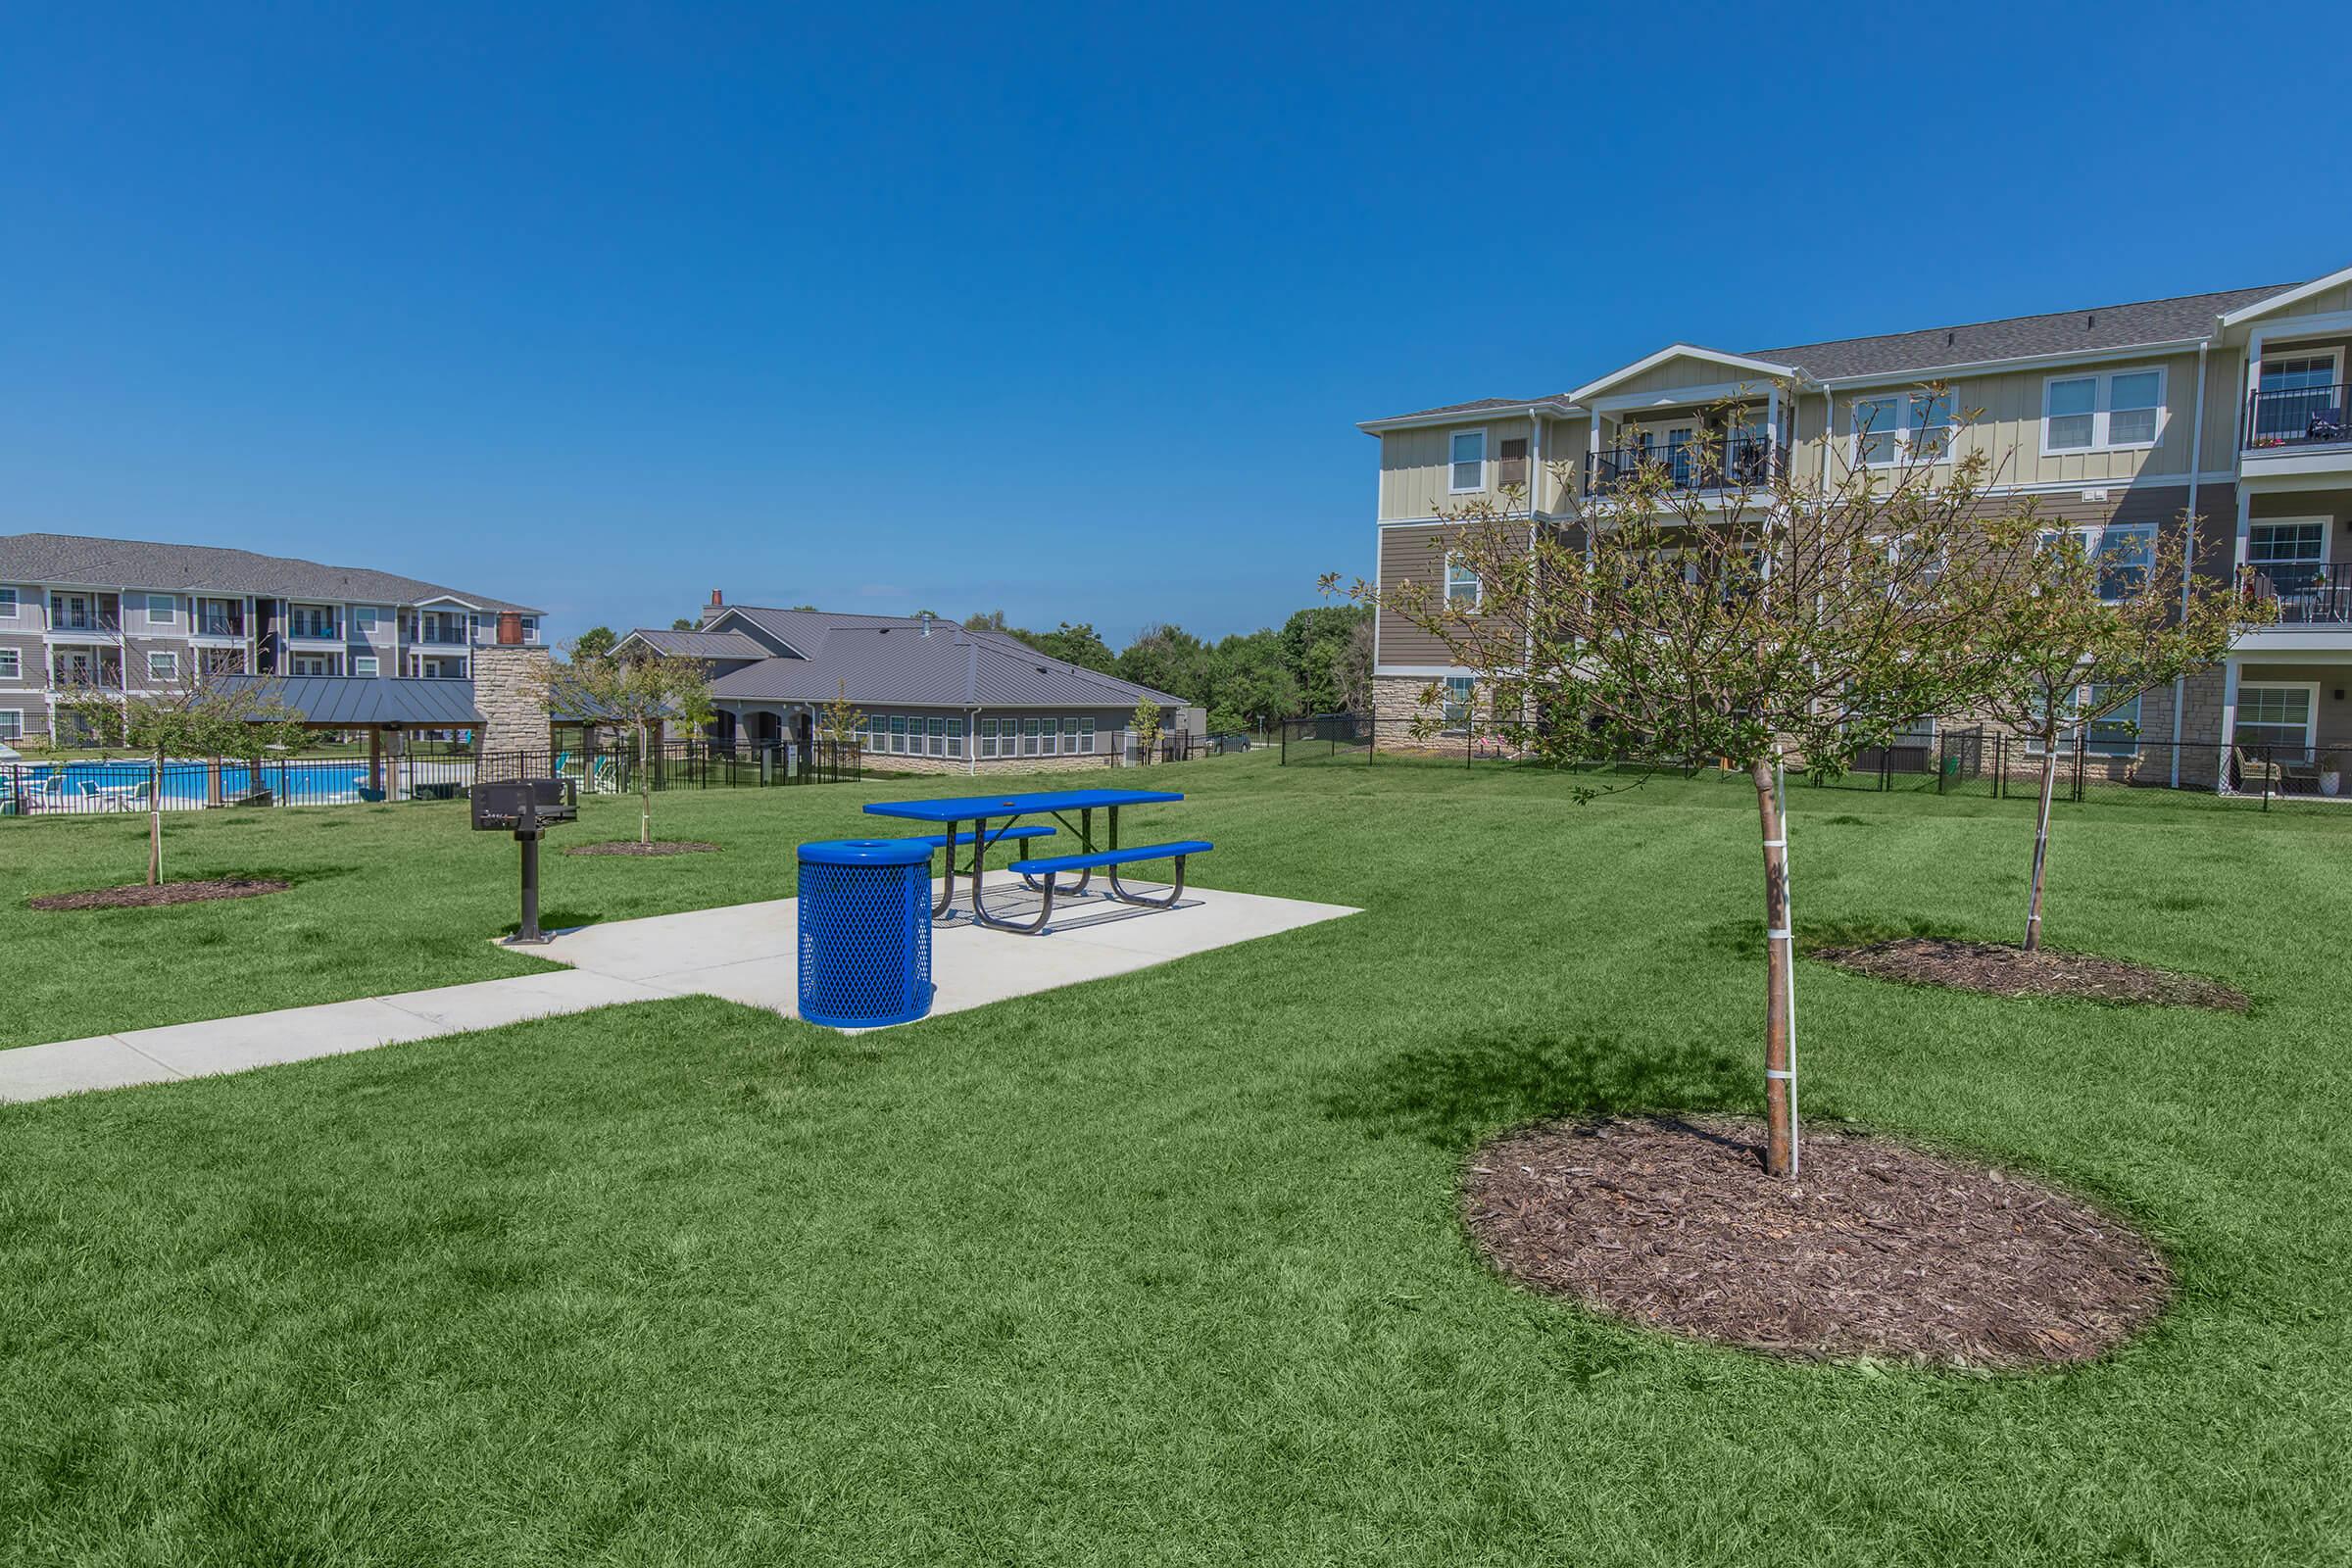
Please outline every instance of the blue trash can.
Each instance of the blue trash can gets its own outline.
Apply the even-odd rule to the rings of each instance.
[[[932,1005],[931,846],[915,841],[871,839],[807,843],[799,847],[799,1013],[807,1021],[837,1027],[871,1027],[926,1017]]]

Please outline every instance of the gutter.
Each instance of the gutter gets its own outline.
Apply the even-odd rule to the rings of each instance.
[[[2191,462],[2187,496],[2181,591],[2181,612],[2184,619],[2189,607],[2196,542],[2197,505],[2201,469],[2209,353],[2212,339],[2210,335],[2198,343],[2198,367],[2193,417]],[[2185,675],[2175,678],[2170,767],[2170,787],[2180,788],[2180,758],[2185,699]]]

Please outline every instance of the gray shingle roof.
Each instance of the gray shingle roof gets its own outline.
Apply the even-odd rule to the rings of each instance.
[[[756,660],[769,657],[768,650],[742,632],[706,632],[646,628],[631,632],[631,638],[646,643],[659,654],[718,662],[734,660]]]
[[[934,621],[927,638],[918,618],[735,607],[728,611],[803,656],[766,658],[714,679],[711,690],[721,701],[825,703],[843,695],[860,707],[1131,709],[1147,697],[1164,707],[1184,706],[1181,698],[1054,660],[1003,633],[965,630],[947,620]]]
[[[2283,283],[2193,295],[1800,345],[1740,351],[1743,357],[1791,366],[1813,379],[1838,379],[2077,352],[2090,352],[2201,337],[2213,329],[2216,317],[2298,286]],[[1571,401],[1565,392],[1536,399],[1485,398],[1388,417],[1408,418],[1525,406],[1531,402]]]
[[[468,680],[402,678],[238,675],[219,677],[221,685],[229,689],[262,688],[314,724],[352,726],[388,725],[432,728],[476,726],[484,721],[475,709],[473,683]]]
[[[537,607],[512,603],[369,568],[334,566],[293,558],[271,557],[235,549],[47,533],[0,535],[0,582],[52,583],[400,605],[446,597],[482,609],[539,613]]]

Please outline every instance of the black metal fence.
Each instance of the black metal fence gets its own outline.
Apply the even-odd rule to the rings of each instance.
[[[2062,739],[2055,761],[2055,800],[2072,803],[2103,799],[2148,799],[2170,792],[2219,797],[2267,809],[2274,803],[2352,801],[2352,752],[2246,740],[2227,748],[2214,744],[2078,734]],[[1972,728],[1944,730],[1913,742],[1867,749],[1841,773],[1804,774],[1806,788],[2036,801],[2045,760],[2039,744],[2020,736]],[[1485,726],[1471,724],[1420,735],[1410,720],[1377,720],[1363,713],[1328,713],[1287,719],[1280,728],[1283,765],[1409,761],[1457,765],[1537,765]],[[1579,772],[1607,770],[1745,780],[1717,760],[1674,765],[1627,759],[1592,758],[1568,765]]]
[[[627,795],[643,790],[778,787],[854,781],[863,777],[862,748],[819,743],[813,746],[685,741],[646,749],[620,744],[494,753],[415,746],[381,758],[336,756],[167,761],[160,766],[136,758],[73,757],[0,763],[0,815],[74,815],[149,811],[158,801],[167,810],[447,802],[466,799],[476,781],[554,776],[574,780],[583,796]]]

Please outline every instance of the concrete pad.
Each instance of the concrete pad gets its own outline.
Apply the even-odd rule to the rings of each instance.
[[[376,1000],[434,1026],[432,1033],[467,1032],[557,1014],[580,1011],[611,1004],[664,999],[676,994],[635,981],[578,969],[554,971],[390,996]]]
[[[121,1033],[118,1039],[185,1076],[213,1074],[358,1051],[445,1032],[420,1017],[373,998]]]

